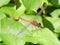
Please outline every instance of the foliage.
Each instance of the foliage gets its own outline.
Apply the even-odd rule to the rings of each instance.
[[[0,45],[60,45],[60,0],[18,0],[20,1],[14,0],[0,0]],[[27,20],[33,21],[34,20],[42,24],[41,25],[39,28],[29,23],[24,21],[25,20],[18,20],[19,17],[21,17]],[[40,15],[42,16],[36,16],[37,12],[38,13],[40,12],[37,10],[41,9],[41,8],[43,4],[46,4],[47,6],[45,10],[44,9],[42,13],[44,13]]]

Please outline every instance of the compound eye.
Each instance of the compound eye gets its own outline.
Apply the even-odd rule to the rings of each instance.
[[[41,27],[41,23],[38,23],[38,27]]]

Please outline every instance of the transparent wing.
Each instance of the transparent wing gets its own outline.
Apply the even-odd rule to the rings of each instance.
[[[37,21],[35,20],[39,17],[37,16],[40,16],[43,11],[47,8],[47,4],[44,3],[42,7],[41,8],[41,9],[38,14],[34,17],[32,21]],[[20,33],[24,32],[24,30],[28,27],[29,27],[30,24],[29,24],[25,26],[21,29],[21,31],[17,33],[17,35],[22,34]],[[40,23],[40,25],[41,25],[41,24]]]

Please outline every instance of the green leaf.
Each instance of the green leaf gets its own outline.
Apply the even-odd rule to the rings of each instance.
[[[0,43],[2,40],[0,36],[0,38]]]
[[[22,35],[21,34],[19,39],[17,36],[19,36],[17,34],[21,31],[24,26],[19,22],[14,21],[11,19],[5,18],[1,20],[1,23],[2,27],[1,25],[0,35],[2,39],[6,45],[24,45],[25,42],[21,39],[21,36],[24,36]],[[9,39],[9,40],[8,41],[8,39]]]
[[[18,34],[21,30],[23,30],[23,27],[24,27],[20,22],[17,22],[7,18],[5,18],[1,20],[1,24],[2,26],[1,26],[0,35],[2,39],[6,45],[24,45],[26,43],[23,41],[23,39],[21,39],[21,36],[26,35],[25,33],[21,35]],[[27,30],[25,29],[25,30]],[[19,38],[18,37],[19,36]],[[18,34],[18,35],[17,34]]]
[[[44,3],[47,3],[48,5],[48,0],[40,0]]]
[[[1,31],[1,19],[0,21],[0,33]],[[1,41],[1,37],[0,39]]]
[[[26,8],[26,10],[34,10],[32,9],[37,10],[39,8],[41,1],[42,0],[28,0],[30,1],[26,0],[22,0],[23,3]]]
[[[59,4],[59,0],[48,0],[48,2],[56,6],[57,5]]]
[[[1,31],[1,19],[5,18],[6,17],[5,14],[3,14],[0,10],[0,33]],[[0,41],[2,41],[1,37],[0,36]]]
[[[0,43],[0,45],[4,45],[6,44]]]
[[[60,45],[60,43],[56,36],[53,34],[53,32],[46,28],[42,29],[40,29],[38,30],[32,31],[31,35],[28,35],[25,37],[24,38],[25,41],[35,43],[35,44],[38,43],[45,45]]]
[[[55,32],[59,34],[60,34],[60,25],[58,28],[53,31]]]
[[[5,14],[0,11],[0,20],[6,17]]]
[[[22,39],[10,34],[1,34],[2,40],[4,41],[5,45],[24,45],[25,43]]]
[[[9,3],[10,0],[0,0],[0,7]]]
[[[53,18],[58,18],[60,15],[60,9],[57,9],[55,10],[51,13],[51,15]]]
[[[38,13],[33,10],[28,10],[30,11],[26,10],[25,13],[27,15],[37,15],[35,14]]]
[[[47,17],[42,20],[44,27],[46,27],[53,31],[53,30],[57,29],[60,25],[60,19],[58,18]]]
[[[25,12],[25,8],[23,4],[21,4],[21,5],[17,10],[17,11],[19,15],[23,15]]]
[[[17,12],[17,10],[16,10],[14,5],[13,4],[9,4],[5,6],[0,9],[0,11],[10,16],[10,17],[17,18],[18,18],[19,14]]]
[[[11,19],[5,18],[1,20],[1,28],[0,32],[2,35],[2,33],[15,35],[20,31],[21,31],[22,27],[25,27],[19,22],[14,21]]]
[[[53,25],[50,21],[50,20],[45,19],[47,18],[42,18],[42,22],[44,26],[44,27],[48,28],[53,31],[54,30],[54,26]]]

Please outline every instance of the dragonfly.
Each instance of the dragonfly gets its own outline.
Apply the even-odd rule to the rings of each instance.
[[[19,15],[18,20],[22,20],[29,23],[29,25],[23,27],[20,32],[17,33],[17,35],[18,35],[24,31],[26,27],[27,28],[31,23],[33,26],[39,27],[37,28],[42,27],[41,24],[42,23],[36,22],[38,21],[34,20],[38,18],[36,17],[41,15],[42,12],[43,14],[43,11],[47,8],[47,4],[44,3],[42,7],[41,8],[41,9],[37,14],[32,21],[25,19],[20,16]]]
[[[25,19],[21,17],[17,18],[20,20],[22,20],[29,23],[30,24],[34,25],[32,26],[40,27],[41,25],[41,23],[39,23],[36,21],[30,21]]]

